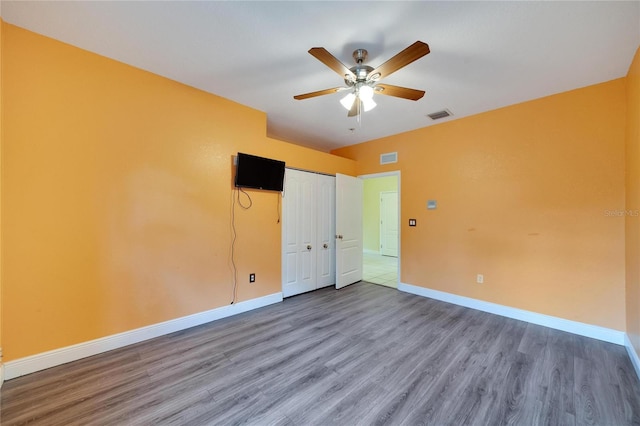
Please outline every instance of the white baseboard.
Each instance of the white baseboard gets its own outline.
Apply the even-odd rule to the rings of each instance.
[[[234,304],[148,326],[74,345],[26,357],[5,363],[5,379],[9,380],[24,375],[115,349],[217,320],[283,301],[282,292],[269,295]]]
[[[403,283],[399,283],[398,289],[405,292],[422,296],[482,311],[539,325],[620,345],[625,345],[626,334],[622,331],[607,328],[551,316],[501,305],[422,287]]]
[[[631,341],[625,332],[625,345],[627,352],[634,367],[636,374],[640,379],[640,358],[637,353]]]

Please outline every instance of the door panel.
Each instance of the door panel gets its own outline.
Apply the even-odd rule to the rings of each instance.
[[[304,284],[305,289],[312,290],[316,288],[316,262],[314,261],[315,253],[314,248],[316,237],[315,221],[316,211],[316,204],[314,188],[314,176],[307,173],[296,171],[298,178],[297,202],[298,206],[296,219],[298,220],[298,234],[301,238],[297,242],[297,248],[300,265],[300,275],[298,275],[298,280],[300,284]]]
[[[398,195],[396,191],[380,192],[380,217],[381,221],[380,232],[380,241],[381,245],[380,250],[382,255],[396,257],[398,256]]]
[[[318,203],[317,210],[317,228],[318,232],[317,239],[317,287],[320,288],[335,284],[335,181],[335,177],[330,176],[318,175],[317,180]]]
[[[336,174],[336,288],[341,288],[362,280],[363,240],[362,207],[363,203],[363,183],[361,179],[339,174]]]
[[[283,274],[282,281],[283,296],[286,297],[316,289],[316,262],[312,260],[313,248],[316,237],[315,228],[310,225],[315,223],[315,201],[313,195],[313,175],[294,170],[286,169],[283,199],[283,218],[282,222],[283,242],[283,263],[282,268]]]

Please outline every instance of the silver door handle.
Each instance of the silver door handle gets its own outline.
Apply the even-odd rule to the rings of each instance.
[[[335,238],[339,239],[343,239],[343,235],[339,234],[335,236],[337,237]]]
[[[307,247],[307,251],[308,249],[309,251],[313,248],[312,247],[311,245],[307,245],[306,249]]]

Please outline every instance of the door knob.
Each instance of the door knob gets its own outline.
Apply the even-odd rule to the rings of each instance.
[[[337,237],[335,238],[339,239],[343,239],[343,235],[339,234],[335,236]]]
[[[323,246],[324,249],[327,249],[328,248],[328,244],[326,243],[324,243]]]
[[[311,245],[307,245],[306,249],[307,247],[307,250],[311,250],[312,248],[312,246]]]

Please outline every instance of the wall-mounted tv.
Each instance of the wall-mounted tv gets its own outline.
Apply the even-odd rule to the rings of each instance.
[[[235,180],[235,186],[249,188],[274,191],[282,191],[285,171],[285,162],[238,152],[237,159],[237,164]]]

